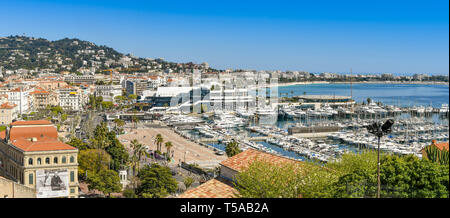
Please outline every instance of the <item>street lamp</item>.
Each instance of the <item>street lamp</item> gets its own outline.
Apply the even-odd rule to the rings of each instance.
[[[380,192],[381,188],[380,181],[380,140],[382,136],[387,134],[391,132],[392,131],[391,127],[393,126],[395,120],[389,119],[382,125],[377,122],[367,126],[366,127],[369,132],[370,133],[374,134],[378,139],[378,151],[377,158],[378,162],[377,167],[377,182],[378,186],[377,193],[377,198],[380,198]]]

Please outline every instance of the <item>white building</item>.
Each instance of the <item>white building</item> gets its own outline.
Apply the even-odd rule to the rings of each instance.
[[[32,109],[30,106],[31,104],[31,100],[29,96],[29,92],[30,90],[23,88],[16,88],[11,90],[7,93],[9,102],[18,106],[18,110],[19,114],[29,113],[28,112]]]
[[[59,104],[64,110],[75,111],[81,110],[83,106],[83,97],[81,91],[75,88],[71,87],[66,87],[68,88],[63,88],[58,90],[58,94]]]
[[[122,94],[122,86],[120,85],[100,85],[96,86],[96,96],[102,96],[103,100],[103,101],[107,101],[114,102],[115,97],[117,96],[121,96]]]

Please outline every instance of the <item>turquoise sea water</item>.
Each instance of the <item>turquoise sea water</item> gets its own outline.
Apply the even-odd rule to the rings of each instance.
[[[441,107],[442,104],[449,104],[449,85],[432,85],[410,84],[352,84],[353,95],[353,99],[358,102],[365,101],[368,97],[375,101],[379,101],[385,104],[404,106],[426,106]],[[278,87],[278,92],[280,96],[286,96],[286,92],[290,96],[303,95],[305,91],[307,95],[333,95],[350,96],[351,94],[350,84],[311,84],[305,85],[282,86]]]

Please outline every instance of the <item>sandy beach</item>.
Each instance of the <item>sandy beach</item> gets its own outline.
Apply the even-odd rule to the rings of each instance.
[[[175,164],[177,164],[181,161],[185,161],[188,163],[195,162],[201,166],[216,165],[228,157],[225,155],[216,155],[213,150],[202,146],[194,142],[188,140],[179,135],[169,128],[151,128],[146,127],[142,128],[134,129],[126,128],[127,134],[121,135],[117,138],[129,149],[130,143],[133,139],[137,139],[141,143],[147,146],[152,150],[156,150],[156,144],[154,143],[154,139],[157,134],[161,134],[164,140],[162,147],[162,152],[166,152],[166,149],[164,145],[165,142],[170,141],[172,142],[173,146],[171,149],[174,155]]]

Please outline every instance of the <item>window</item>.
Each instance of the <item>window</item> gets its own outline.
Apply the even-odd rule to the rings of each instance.
[[[66,162],[66,157],[64,155],[62,158],[62,163],[65,164]]]
[[[46,165],[47,164],[50,164],[50,158],[48,156],[45,160]]]
[[[38,158],[37,160],[37,164],[40,165],[41,165],[41,158]]]
[[[70,182],[74,182],[74,171],[71,171],[70,174]]]
[[[58,163],[58,158],[56,157],[54,157],[54,159],[53,163],[56,164]]]
[[[72,155],[70,158],[70,163],[74,163],[74,157]]]
[[[75,193],[75,189],[71,188],[70,191],[70,193],[73,193],[71,194]]]
[[[32,185],[33,183],[33,175],[31,172],[29,175],[29,184]]]
[[[33,159],[31,158],[29,158],[28,163],[29,165],[33,165]]]

